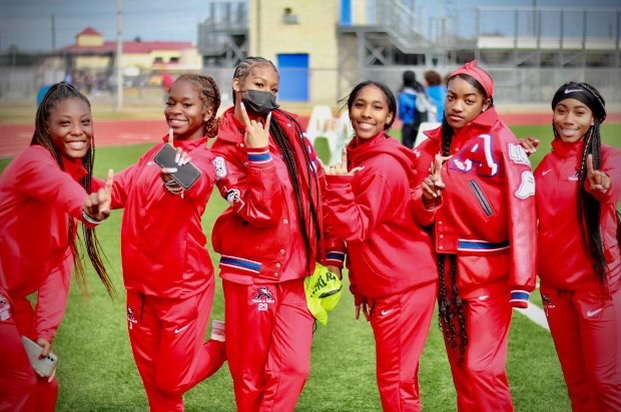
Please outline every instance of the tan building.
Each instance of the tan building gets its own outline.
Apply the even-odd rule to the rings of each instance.
[[[332,0],[318,0],[299,2],[287,0],[250,0],[249,27],[249,54],[261,56],[272,60],[279,68],[281,75],[281,86],[279,96],[281,100],[310,101],[322,104],[333,104],[341,96],[337,96],[337,83],[338,45],[336,28],[338,24],[340,8],[339,2]]]
[[[202,58],[194,45],[190,42],[142,41],[123,41],[123,57],[122,64],[124,73],[130,76],[154,70],[165,71],[178,71],[199,70],[202,66]],[[77,34],[75,43],[60,50],[61,57],[65,60],[66,67],[71,70],[100,72],[114,70],[117,45],[117,41],[106,41],[101,33],[90,27]]]
[[[413,70],[421,80],[425,71],[434,69],[444,76],[461,65],[476,58],[495,78],[497,86],[496,101],[547,102],[551,91],[568,78],[589,82],[605,93],[607,101],[620,101],[619,93],[614,93],[621,85],[620,7],[567,7],[561,4],[555,7],[476,6],[471,2],[455,3],[449,13],[442,3],[402,0],[215,0],[208,3],[208,17],[199,26],[198,48],[208,69],[231,68],[247,55],[258,55],[271,59],[282,73],[279,100],[333,105],[348,94],[354,84],[369,79],[385,82],[394,92],[400,88],[403,70]]]

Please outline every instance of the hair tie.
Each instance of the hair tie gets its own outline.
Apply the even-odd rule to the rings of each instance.
[[[486,92],[488,98],[492,98],[494,93],[494,82],[490,74],[486,71],[478,66],[478,60],[475,60],[468,62],[458,69],[451,73],[449,79],[459,74],[463,74],[468,75],[474,78],[483,88]]]

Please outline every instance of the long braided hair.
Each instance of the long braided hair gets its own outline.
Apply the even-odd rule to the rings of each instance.
[[[584,138],[585,142],[581,158],[579,176],[578,211],[582,224],[582,237],[590,252],[598,278],[605,286],[608,271],[601,229],[601,204],[595,197],[586,190],[587,170],[587,161],[588,155],[592,155],[594,169],[599,170],[602,164],[602,146],[600,130],[602,124],[606,117],[605,102],[602,96],[594,87],[587,83],[568,82],[561,86],[555,94],[552,103],[552,109],[555,110],[557,104],[565,98],[575,98],[586,104],[593,113],[593,124]],[[553,122],[553,129],[555,138],[560,138]]]
[[[439,304],[439,319],[440,327],[443,331],[449,348],[453,350],[459,350],[459,360],[460,364],[464,360],[469,339],[466,327],[466,322],[464,308],[464,304],[461,298],[457,285],[457,254],[438,254],[439,294],[438,302]],[[451,145],[455,132],[448,122],[445,115],[442,120],[442,156],[451,156]],[[459,77],[466,81],[475,88],[483,95],[484,101],[490,100],[489,107],[492,107],[493,102],[482,85],[474,77],[464,74],[458,74],[450,78]],[[446,260],[449,259],[449,266],[451,282],[451,286],[450,297],[447,290],[446,283]],[[459,328],[455,325],[457,320]]]
[[[204,122],[204,133],[202,134],[211,138],[217,135],[219,119],[216,115],[221,103],[221,97],[218,85],[212,77],[206,75],[194,74],[181,74],[175,81],[188,81],[196,87],[199,93],[199,97],[203,105],[203,108],[207,108],[211,107],[213,110],[212,116]]]
[[[273,116],[270,125],[270,133],[283,156],[294,191],[298,217],[304,242],[307,261],[307,269],[310,275],[312,264],[316,258],[312,255],[313,247],[313,242],[321,244],[322,228],[321,220],[322,216],[320,186],[317,173],[309,154],[309,150],[302,138],[302,129],[297,120],[284,111],[277,109],[275,110],[284,115],[295,125],[297,134],[301,138],[292,142],[277,119]],[[236,67],[233,78],[242,82],[252,71],[253,67],[264,66],[270,66],[278,75],[278,70],[270,60],[260,57],[250,57],[246,58]],[[310,214],[308,216],[304,201],[308,201]],[[299,152],[301,151],[304,164],[299,164]],[[233,99],[236,95],[233,89]],[[310,237],[314,231],[314,238]],[[303,192],[304,188],[306,192],[304,196]]]
[[[87,104],[90,110],[90,103],[86,97],[70,84],[63,82],[52,85],[46,94],[36,112],[35,129],[30,145],[39,145],[45,147],[53,156],[61,169],[65,170],[64,161],[61,152],[54,144],[51,136],[48,131],[48,123],[51,112],[59,102],[71,98],[78,98]],[[102,256],[106,258],[97,237],[95,230],[82,225],[82,231],[87,254],[98,276],[104,285],[111,298],[117,295],[103,262]],[[88,295],[88,280],[77,240],[77,224],[74,218],[69,218],[68,239],[74,262],[76,282],[83,294]],[[87,193],[91,193],[93,168],[95,157],[95,149],[94,138],[91,137],[90,146],[82,161],[88,174],[81,179],[80,183]]]
[[[469,339],[467,332],[464,309],[457,285],[457,254],[438,254],[437,259],[439,279],[439,296],[438,300],[439,308],[439,324],[444,333],[449,348],[453,350],[459,350],[459,363],[463,362],[465,355]],[[442,122],[442,156],[450,156],[450,149],[454,134],[454,130],[448,123],[445,116]],[[449,274],[451,281],[451,287],[450,298],[447,290],[446,279],[446,260],[449,259]],[[455,321],[459,322],[459,332],[457,328]]]

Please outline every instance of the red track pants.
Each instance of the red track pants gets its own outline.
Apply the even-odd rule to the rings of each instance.
[[[464,301],[465,322],[469,340],[463,363],[459,363],[459,349],[453,350],[447,347],[448,355],[452,370],[453,380],[457,391],[458,411],[463,412],[508,412],[514,410],[506,369],[509,333],[512,317],[512,310],[509,293],[500,293],[495,295],[491,294],[468,299]]]
[[[541,291],[548,321],[567,385],[574,412],[592,412],[596,411],[621,412],[621,288],[608,297],[604,297],[600,291],[559,291],[541,286]]]
[[[31,337],[32,323],[34,316],[34,311],[29,301],[25,298],[18,299],[11,301],[5,291],[0,287],[0,411],[15,412],[25,411],[30,412],[50,412],[55,410],[59,387],[57,377],[48,383],[46,378],[41,378],[34,372],[22,343],[21,336],[25,335]]]
[[[233,379],[238,412],[288,412],[293,411],[310,372],[310,357],[313,332],[314,318],[308,309],[304,289],[303,278],[276,284],[260,285],[245,285],[223,280],[226,311],[226,347],[229,366]]]
[[[224,343],[212,340],[205,342],[205,336],[213,303],[215,283],[212,281],[206,290],[185,299],[164,299],[128,292],[127,299],[128,323],[129,335],[135,360],[144,384],[149,401],[151,411],[184,411],[183,397],[184,393],[217,371],[226,359]]]
[[[434,310],[438,286],[436,281],[426,285],[384,298],[369,301],[371,311],[370,321],[373,328],[376,342],[376,357],[378,385],[384,412],[417,412],[422,410],[418,375],[420,360],[429,332]]]

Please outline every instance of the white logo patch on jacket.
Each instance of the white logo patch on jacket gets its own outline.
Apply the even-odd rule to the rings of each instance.
[[[7,299],[1,295],[0,296],[0,319],[1,321],[5,321],[11,318],[11,307]]]
[[[213,166],[214,164],[216,175],[216,180],[220,180],[228,175],[228,171],[226,166],[226,162],[223,157],[217,156],[219,157],[215,157],[212,161]]]
[[[535,179],[531,171],[524,171],[521,175],[521,181],[519,186],[516,192],[515,191],[515,196],[520,199],[525,199],[534,195],[535,193]]]

